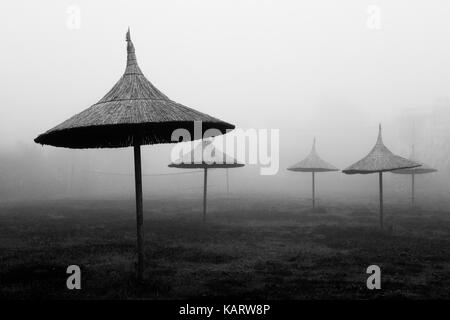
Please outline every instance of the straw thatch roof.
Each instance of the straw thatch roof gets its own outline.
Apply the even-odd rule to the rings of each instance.
[[[308,156],[303,160],[292,166],[287,169],[292,171],[307,172],[319,172],[338,171],[339,169],[329,163],[325,161],[319,157],[316,151],[316,146],[315,148],[316,142],[314,137],[312,149]]]
[[[211,139],[203,140],[202,143],[192,150],[184,155],[174,163],[167,165],[172,168],[196,169],[205,168],[209,169],[220,168],[230,168],[243,167],[245,164],[238,163],[236,159],[229,157],[229,156],[218,151],[216,149],[212,144],[213,143]],[[208,154],[209,152],[212,159],[204,159],[203,156]],[[200,158],[196,160],[196,156]],[[214,161],[219,159],[221,161]]]
[[[430,173],[438,171],[427,164],[421,163],[421,166],[419,167],[404,169],[396,170],[392,171],[392,173],[399,174],[423,174]],[[414,146],[412,146],[412,150],[410,158],[410,160],[415,161],[417,162],[415,158],[414,150]]]
[[[391,152],[383,143],[382,139],[381,124],[379,127],[379,132],[377,141],[375,145],[368,155],[354,164],[343,170],[344,173],[349,174],[365,174],[379,172],[392,171],[397,169],[401,169],[412,168],[420,166],[420,163],[415,162],[402,157],[396,155]]]
[[[392,173],[399,174],[423,174],[435,172],[438,170],[436,169],[435,169],[425,164],[423,164],[419,167],[405,169],[395,170],[393,170]]]
[[[62,147],[79,148],[108,148],[133,146],[135,137],[139,137],[139,144],[172,143],[171,134],[175,129],[182,128],[189,130],[193,136],[194,121],[201,121],[203,131],[214,127],[224,134],[227,129],[233,129],[234,125],[222,121],[206,114],[202,113],[171,100],[148,81],[140,69],[137,62],[134,47],[128,30],[126,38],[127,44],[127,62],[124,74],[109,92],[98,102],[89,108],[76,115],[36,138],[35,143],[45,144]]]

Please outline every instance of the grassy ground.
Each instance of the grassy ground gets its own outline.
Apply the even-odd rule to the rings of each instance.
[[[0,205],[0,298],[5,299],[84,299],[101,298],[124,299],[244,298],[292,299],[397,298],[450,298],[450,214],[442,210],[412,210],[404,206],[386,207],[386,232],[379,231],[376,208],[336,204],[318,212],[310,212],[307,203],[292,199],[279,200],[263,198],[257,199],[212,199],[207,223],[201,223],[200,200],[185,200],[161,199],[144,202],[145,229],[146,281],[142,286],[134,283],[135,237],[135,214],[132,200],[116,201],[79,201],[73,200]],[[366,287],[366,267],[373,264],[380,265],[382,272],[382,290],[369,291]],[[66,267],[72,264],[78,264],[82,270],[82,290],[66,290]]]

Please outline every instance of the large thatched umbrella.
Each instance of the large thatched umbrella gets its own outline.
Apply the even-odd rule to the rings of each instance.
[[[215,156],[216,151],[212,144],[212,139],[203,140],[199,147],[190,151],[187,155],[187,159],[183,157],[179,159],[174,163],[167,165],[172,168],[189,169],[203,169],[204,173],[203,194],[203,221],[205,222],[206,218],[207,196],[207,175],[208,169],[215,169],[220,168],[224,169],[235,168],[245,166],[241,163],[238,163],[236,159],[231,159],[225,154]],[[204,159],[204,153],[208,151],[206,148],[211,145],[209,150],[211,153],[211,159]],[[195,158],[196,153],[202,155],[198,162]],[[219,162],[214,161],[218,158],[222,158],[223,160]]]
[[[418,163],[393,154],[383,143],[382,138],[381,125],[380,123],[378,138],[376,144],[367,156],[342,171],[347,174],[362,174],[379,173],[380,220],[380,225],[383,229],[383,190],[382,173],[399,169],[404,169],[417,167],[421,165]]]
[[[140,69],[136,60],[135,49],[128,30],[126,37],[127,45],[127,62],[124,74],[114,86],[100,101],[83,111],[36,138],[36,143],[69,148],[120,148],[134,146],[134,154],[137,225],[137,246],[138,256],[137,273],[139,282],[143,279],[144,258],[143,243],[143,214],[141,164],[141,145],[168,143],[175,143],[171,137],[173,131],[180,128],[188,130],[193,138],[194,126],[202,123],[202,133],[206,130],[212,128],[217,129],[223,134],[229,129],[233,129],[235,126],[175,102],[171,100],[148,81]],[[194,137],[196,140],[202,137]]]
[[[315,207],[315,172],[323,172],[338,171],[339,169],[327,162],[320,158],[316,151],[316,141],[314,137],[312,149],[309,154],[306,158],[294,165],[287,169],[291,171],[304,172],[312,172],[312,202],[313,210]]]
[[[426,164],[422,163],[420,167],[396,170],[392,171],[392,173],[399,174],[407,174],[411,175],[411,204],[414,205],[415,197],[415,175],[418,174],[425,174],[430,173],[438,171],[437,170]],[[410,160],[415,161],[414,144],[412,147],[411,153]]]

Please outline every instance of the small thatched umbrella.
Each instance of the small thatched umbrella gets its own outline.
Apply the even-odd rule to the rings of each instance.
[[[314,137],[312,149],[309,154],[306,158],[294,165],[287,169],[291,171],[302,172],[312,172],[312,202],[313,210],[315,207],[315,172],[323,172],[338,171],[339,169],[320,158],[316,151],[316,141]]]
[[[138,257],[137,272],[138,280],[142,282],[144,263],[143,238],[143,214],[141,164],[141,145],[168,143],[175,143],[171,137],[173,131],[180,128],[188,130],[193,138],[194,128],[194,123],[201,122],[203,131],[212,128],[217,129],[223,134],[229,129],[233,129],[235,126],[175,102],[171,100],[148,81],[140,69],[136,60],[135,49],[128,30],[126,37],[127,45],[127,62],[124,74],[109,92],[97,103],[36,138],[36,143],[69,148],[120,148],[134,146],[134,152],[137,225],[137,245]]]
[[[392,173],[399,174],[407,174],[411,175],[411,204],[414,205],[415,197],[415,175],[418,174],[425,174],[430,173],[438,171],[437,170],[426,164],[422,163],[420,167],[396,170],[392,171]],[[410,160],[415,161],[414,145],[413,144],[411,153]]]
[[[245,166],[241,163],[238,163],[236,159],[232,159],[228,158],[226,154],[222,154],[223,161],[219,162],[211,161],[207,161],[203,158],[205,149],[209,145],[213,143],[210,139],[208,140],[203,140],[200,146],[198,146],[202,149],[197,151],[201,153],[201,161],[196,161],[195,157],[196,149],[191,150],[188,154],[188,159],[183,158],[179,159],[176,163],[172,163],[167,166],[172,168],[189,169],[204,169],[203,201],[203,221],[205,222],[206,218],[207,196],[207,175],[208,169],[215,169],[220,168],[224,169],[235,168]],[[211,158],[215,160],[215,148],[211,146]]]
[[[418,163],[393,154],[383,143],[382,139],[381,124],[379,126],[379,132],[377,141],[375,145],[368,155],[354,164],[343,170],[344,173],[349,174],[362,174],[379,173],[379,186],[380,208],[380,225],[383,229],[383,190],[382,173],[399,169],[404,169],[417,167],[421,165]]]

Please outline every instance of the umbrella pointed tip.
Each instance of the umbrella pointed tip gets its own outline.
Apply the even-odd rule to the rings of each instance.
[[[127,67],[125,71],[125,74],[129,74],[134,73],[142,74],[137,64],[137,61],[135,53],[135,48],[133,43],[131,39],[130,30],[129,26],[126,34],[126,38],[127,46],[126,44],[127,50]]]
[[[131,41],[130,30],[130,28],[129,25],[126,33],[126,41]]]
[[[382,127],[380,122],[379,125],[379,131],[377,141],[377,143],[382,143]]]

